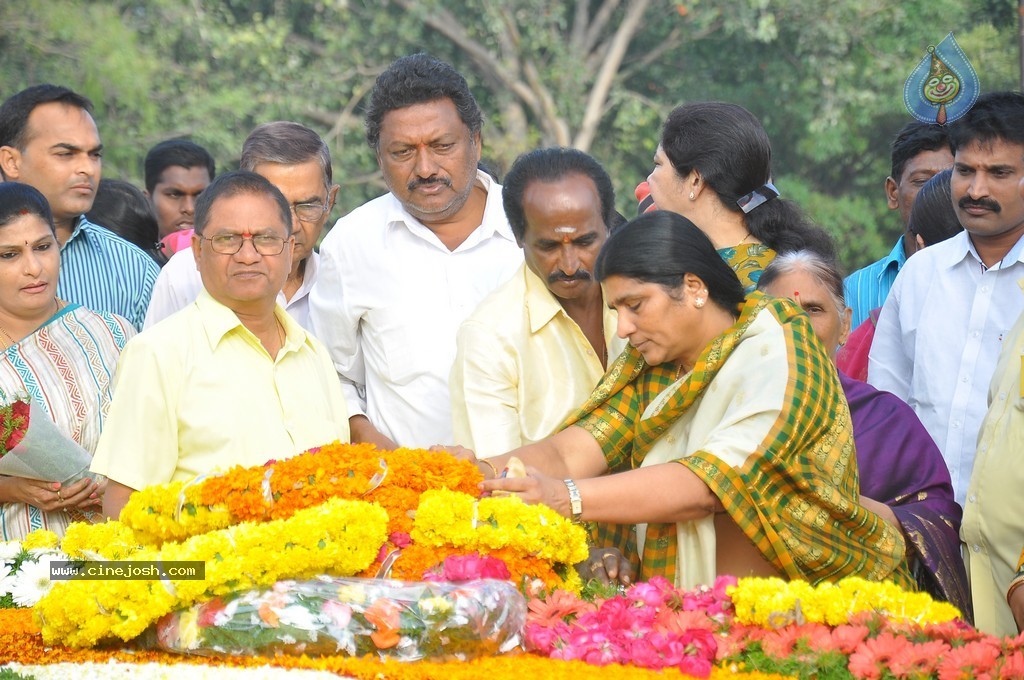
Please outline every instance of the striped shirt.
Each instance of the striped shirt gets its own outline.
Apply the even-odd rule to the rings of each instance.
[[[867,319],[871,311],[882,306],[897,276],[907,259],[903,245],[903,237],[900,237],[888,255],[877,261],[850,274],[844,281],[844,292],[846,303],[852,310],[851,328],[855,329]]]
[[[58,294],[62,299],[80,304],[92,310],[110,312],[128,319],[137,329],[141,330],[159,268],[155,261],[139,248],[107,229],[92,223],[82,216],[75,227],[71,236],[61,249],[61,266]]]

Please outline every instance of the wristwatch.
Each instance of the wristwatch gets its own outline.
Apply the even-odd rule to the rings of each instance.
[[[577,523],[581,521],[582,509],[582,501],[580,493],[577,487],[572,479],[564,479],[564,483],[568,489],[571,509],[571,520]]]

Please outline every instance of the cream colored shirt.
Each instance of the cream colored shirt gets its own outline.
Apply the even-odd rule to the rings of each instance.
[[[115,379],[114,399],[90,469],[136,490],[151,484],[184,479],[237,465],[261,465],[269,459],[285,458],[334,440],[349,441],[348,410],[327,350],[277,305],[275,312],[286,333],[284,347],[273,360],[256,337],[243,326],[235,314],[203,290],[194,303],[130,340],[121,355]]]
[[[1017,635],[1017,629],[1006,599],[1006,591],[1014,576],[1024,538],[1024,388],[1021,370],[1024,363],[1024,315],[1020,316],[1003,344],[989,390],[989,407],[981,427],[971,480],[968,488],[961,531],[968,574],[972,591],[975,625],[983,632],[998,636]],[[1017,283],[1024,290],[1024,278]]]
[[[485,299],[462,325],[457,336],[457,351],[450,382],[455,443],[471,448],[481,457],[490,457],[547,437],[578,407],[583,404],[605,372],[601,357],[596,353],[580,328],[568,315],[540,278],[524,264],[514,276]],[[605,342],[610,363],[624,348],[626,341],[616,337],[616,313],[603,305]]]

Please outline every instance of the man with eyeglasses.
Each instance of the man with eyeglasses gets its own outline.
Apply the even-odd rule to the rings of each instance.
[[[115,394],[91,468],[109,479],[102,508],[108,517],[116,517],[134,490],[154,484],[187,479],[237,465],[250,466],[293,455],[327,442],[349,440],[348,409],[328,351],[276,302],[291,269],[295,237],[292,227],[292,207],[279,189],[256,172],[236,171],[217,178],[197,199],[192,247],[204,288],[192,305],[136,337],[123,350],[115,378]]]
[[[319,256],[314,250],[332,209],[339,187],[333,183],[330,151],[323,139],[313,130],[294,122],[278,121],[260,125],[252,131],[243,144],[240,167],[263,176],[282,191],[291,206],[294,227],[295,245],[292,268],[277,300],[303,328],[309,328],[308,295],[317,277]],[[175,254],[161,271],[154,288],[143,328],[148,328],[191,303],[203,288],[191,251],[182,251]]]

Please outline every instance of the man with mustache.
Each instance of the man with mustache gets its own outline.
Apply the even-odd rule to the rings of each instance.
[[[956,499],[967,511],[982,499],[966,492],[973,468],[979,431],[987,406],[987,392],[1003,340],[1024,308],[1020,285],[1024,272],[1024,203],[1017,186],[1024,176],[1024,93],[998,92],[981,96],[971,111],[953,125],[950,134],[954,150],[954,164],[950,186],[954,209],[966,231],[917,253],[900,272],[882,310],[870,353],[868,381],[879,389],[892,392],[912,406],[941,451],[949,468]],[[977,543],[968,546],[969,554],[985,549]]]
[[[327,345],[347,392],[353,441],[370,441],[384,448],[421,447],[452,442],[448,379],[455,353],[455,337],[458,327],[488,293],[510,277],[522,261],[501,203],[501,187],[479,168],[483,116],[463,77],[449,65],[423,53],[397,59],[379,76],[369,100],[365,123],[368,143],[374,150],[389,193],[365,204],[340,219],[322,243],[320,275],[309,298],[313,331]]]
[[[275,121],[257,126],[243,142],[240,169],[254,172],[266,178],[284,194],[291,207],[295,241],[291,270],[276,301],[302,326],[309,329],[309,294],[317,277],[319,256],[314,250],[333,207],[340,186],[334,183],[330,151],[325,141],[313,130],[298,123],[287,121]],[[203,288],[196,261],[190,249],[175,253],[162,270],[154,288],[145,323],[148,328],[192,303]]]
[[[597,255],[616,219],[612,181],[598,162],[587,154],[573,149],[547,148],[520,155],[505,179],[503,195],[504,210],[526,260],[515,275],[485,299],[458,331],[456,356],[450,381],[455,443],[473,449],[480,458],[495,455],[538,441],[552,434],[575,408],[583,403],[626,343],[616,335],[616,313],[607,306],[592,271]]]
[[[95,310],[119,314],[141,329],[159,266],[145,252],[109,230],[88,221],[84,216],[92,206],[101,174],[102,145],[96,124],[91,115],[92,105],[89,99],[66,88],[42,83],[16,93],[0,105],[0,176],[6,181],[15,181],[31,185],[45,196],[51,208],[61,249],[61,273],[57,292],[59,297]]]

